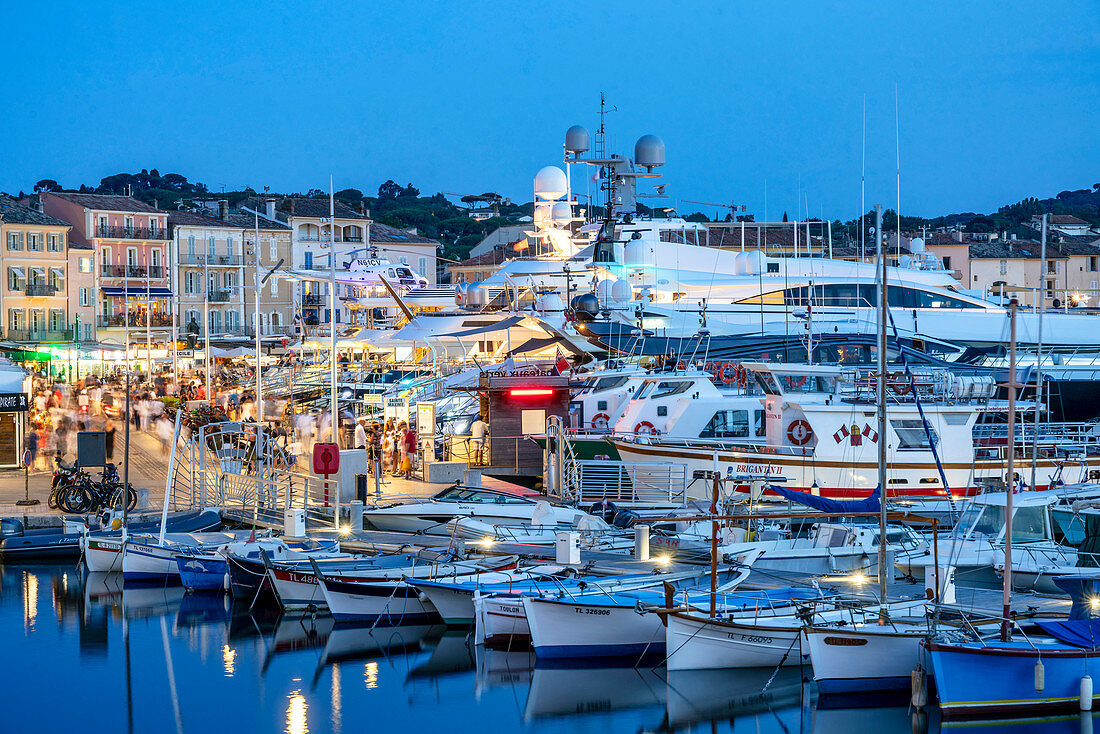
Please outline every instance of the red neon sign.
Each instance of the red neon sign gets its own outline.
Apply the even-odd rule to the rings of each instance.
[[[545,397],[550,396],[554,393],[553,389],[543,388],[517,388],[508,390],[511,397]]]

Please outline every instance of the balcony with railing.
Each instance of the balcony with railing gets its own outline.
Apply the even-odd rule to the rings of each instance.
[[[24,289],[25,295],[29,297],[50,297],[58,294],[59,289],[56,285],[48,283],[27,283]]]
[[[211,290],[208,294],[208,299],[210,303],[225,303],[230,300],[231,292],[227,290]]]
[[[320,306],[328,303],[328,297],[320,294],[314,294],[310,293],[303,295],[303,306]]]
[[[130,226],[112,226],[100,225],[95,228],[95,237],[117,239],[154,240],[166,241],[168,239],[167,230],[159,227],[155,228]]]
[[[152,314],[151,323],[147,323],[146,314],[130,313],[128,321],[130,327],[172,327],[172,315],[157,313]],[[97,316],[97,325],[102,328],[124,328],[127,324],[126,314],[109,314]]]
[[[210,267],[239,267],[244,265],[244,260],[243,255],[204,255],[200,253],[185,253],[180,256],[180,265],[186,265],[201,266],[205,264]]]
[[[165,278],[165,268],[160,265],[145,266],[129,265],[117,265],[105,264],[101,266],[100,277],[116,278],[161,279]]]
[[[19,342],[64,342],[73,340],[73,330],[60,330],[32,329],[26,330],[8,329],[5,336],[7,340]]]

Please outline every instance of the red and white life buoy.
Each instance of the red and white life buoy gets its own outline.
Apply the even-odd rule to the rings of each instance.
[[[737,370],[739,366],[731,362],[722,363],[719,375],[722,382],[728,384],[734,384],[737,380]]]
[[[656,432],[654,426],[651,422],[642,420],[634,428],[634,433],[637,435],[652,435]]]
[[[800,419],[796,419],[789,424],[787,430],[787,438],[792,445],[801,446],[807,444],[813,437],[813,432],[811,426],[806,420]]]
[[[610,416],[605,413],[597,413],[593,418],[591,422],[592,428],[595,430],[606,430],[609,425]]]

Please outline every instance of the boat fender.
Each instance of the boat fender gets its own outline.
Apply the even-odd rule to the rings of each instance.
[[[1093,702],[1093,683],[1090,675],[1084,675],[1080,681],[1080,699],[1079,703],[1081,711],[1091,711]]]
[[[1045,669],[1041,659],[1036,662],[1034,670],[1034,686],[1037,693],[1042,693],[1045,687]]]
[[[919,663],[911,673],[911,704],[914,708],[921,709],[925,707],[928,702],[927,677],[923,668]]]
[[[419,592],[418,597],[419,601],[423,603],[427,603],[429,600],[428,596],[423,592]]]
[[[634,433],[637,435],[650,435],[655,433],[654,426],[650,421],[640,421],[634,428]]]

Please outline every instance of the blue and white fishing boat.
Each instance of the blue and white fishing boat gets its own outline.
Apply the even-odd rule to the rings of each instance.
[[[924,644],[931,662],[940,707],[945,717],[970,716],[989,716],[1093,706],[1089,700],[1100,696],[1100,691],[1094,692],[1093,681],[1100,677],[1100,621],[1097,617],[1100,595],[1100,579],[1088,575],[1056,578],[1056,584],[1071,595],[1073,604],[1068,620],[1037,620],[1034,627],[1022,629],[1017,639],[954,643],[935,639]]]
[[[247,540],[251,536],[243,531],[233,532],[191,533],[167,533],[160,537],[154,536],[133,536],[127,539],[123,546],[122,570],[124,581],[163,581],[168,579],[177,580],[180,573],[175,560],[176,554],[187,549],[194,551],[212,550],[229,543]]]
[[[262,550],[270,558],[282,561],[289,560],[307,561],[310,557],[352,559],[352,554],[339,552],[339,541],[306,539],[286,541],[278,538],[250,539],[240,543],[229,543],[212,551],[189,548],[181,549],[174,557],[182,585],[189,590],[227,590],[229,586],[229,567],[227,557],[231,553],[240,557],[259,560]]]

